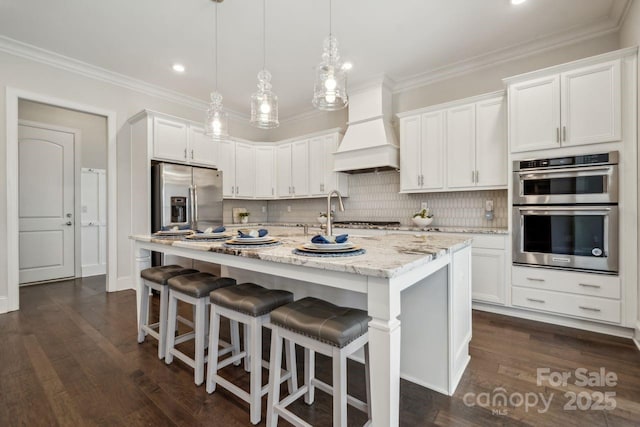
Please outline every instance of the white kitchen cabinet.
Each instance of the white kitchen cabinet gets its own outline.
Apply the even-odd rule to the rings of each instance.
[[[169,160],[183,162],[187,162],[187,147],[188,143],[187,132],[188,126],[186,122],[155,116],[153,119],[153,157],[160,160]]]
[[[271,145],[255,146],[255,197],[262,199],[275,198],[275,160],[275,148]]]
[[[507,267],[506,262],[507,235],[500,235],[481,234],[473,236],[472,251],[472,297],[474,301],[486,302],[496,304],[505,304],[506,278]]]
[[[447,110],[447,136],[446,140],[447,152],[447,187],[453,189],[474,187],[476,170],[475,165],[475,149],[476,145],[475,124],[475,104],[469,104]]]
[[[444,120],[445,114],[442,110],[403,118],[400,122],[400,171],[401,191],[405,192],[431,190],[436,190],[444,188]]]
[[[309,140],[306,139],[282,144],[277,147],[276,159],[277,173],[277,196],[280,198],[301,197],[309,195]]]
[[[309,140],[308,153],[309,163],[309,196],[323,196],[334,189],[338,190],[342,196],[348,196],[348,176],[344,173],[334,172],[333,153],[337,152],[338,144],[338,133],[314,137]]]
[[[203,127],[199,127],[191,124],[188,127],[188,152],[189,162],[195,165],[202,165],[210,167],[214,167],[217,166],[218,149],[218,143],[211,138],[211,136],[206,135]]]
[[[516,78],[509,85],[509,137],[512,152],[521,152],[577,145],[617,141],[621,140],[621,77],[620,60],[614,60],[540,77],[520,81]]]
[[[223,197],[228,198],[235,197],[236,193],[236,163],[235,142],[231,140],[217,141],[219,154],[218,165],[218,169],[223,172]]]
[[[501,96],[476,103],[476,118],[475,177],[475,187],[507,187],[508,170],[507,126],[505,97]]]
[[[251,198],[255,197],[256,185],[256,151],[254,146],[246,143],[236,142],[235,147],[235,197],[240,198]]]
[[[506,113],[505,98],[502,93],[492,93],[436,106],[399,115],[400,119],[400,184],[401,192],[409,193],[453,190],[452,191],[507,188],[507,154]]]

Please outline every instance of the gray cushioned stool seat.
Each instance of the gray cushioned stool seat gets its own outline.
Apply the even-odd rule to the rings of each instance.
[[[311,297],[307,297],[278,308],[271,312],[271,323],[310,337],[334,346],[341,348],[368,331],[368,324],[370,318],[365,311],[347,307],[341,307],[320,299]]]
[[[211,291],[222,288],[234,285],[236,284],[236,280],[228,277],[221,277],[205,272],[198,272],[194,273],[176,276],[168,280],[168,284],[171,289],[196,298],[200,298],[208,296]]]
[[[270,312],[276,308],[289,303],[293,302],[293,293],[282,290],[274,290],[265,288],[253,283],[243,283],[231,288],[227,288],[221,289],[211,292],[210,297],[211,303],[245,314],[255,317],[261,316]]]
[[[148,268],[141,271],[141,277],[146,280],[163,285],[167,285],[167,281],[171,278],[180,275],[194,273],[198,272],[198,270],[188,269],[178,265],[168,265],[164,266],[160,266]]]

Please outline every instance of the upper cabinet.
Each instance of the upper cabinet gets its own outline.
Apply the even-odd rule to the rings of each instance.
[[[219,154],[218,167],[223,173],[223,197],[228,198],[235,197],[236,193],[236,161],[235,142],[230,140],[217,141]]]
[[[432,107],[414,112],[403,113],[400,117],[400,170],[401,192],[411,193],[416,192],[452,191],[507,188],[507,154],[505,97],[501,94],[490,94]]]
[[[323,196],[336,188],[343,196],[348,196],[348,176],[344,173],[334,172],[334,158],[333,154],[337,151],[339,143],[339,137],[337,132],[331,134],[314,137],[309,140],[309,194],[312,196]]]
[[[258,145],[255,148],[255,160],[256,164],[255,171],[255,198],[266,199],[275,198],[276,193],[275,188],[275,177],[276,169],[275,148],[272,144]]]
[[[509,83],[508,91],[509,101],[509,138],[512,152],[520,152],[568,146],[619,141],[621,137],[621,70],[620,59],[609,61],[539,77]]]
[[[309,140],[305,139],[303,140],[285,143],[277,146],[276,152],[277,182],[277,195],[279,198],[300,197],[309,196]]]
[[[152,125],[151,151],[153,159],[170,161],[212,167],[217,166],[217,143],[205,134],[203,127],[188,121],[156,113],[148,112],[147,119]]]

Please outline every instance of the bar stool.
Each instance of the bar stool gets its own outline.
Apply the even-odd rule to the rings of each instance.
[[[200,272],[177,276],[168,280],[169,291],[168,312],[168,322],[165,363],[171,365],[174,356],[194,369],[194,382],[198,386],[204,382],[204,372],[206,341],[208,326],[208,314],[206,309],[209,304],[209,293],[217,289],[235,285],[237,280],[226,277],[219,277],[209,273]],[[190,304],[194,307],[194,324],[193,331],[176,337],[177,300]],[[176,348],[176,344],[195,339],[195,349],[194,358],[191,358]],[[237,324],[231,323],[231,338],[237,348],[239,337]],[[225,349],[233,350],[232,345],[225,343]]]
[[[162,360],[165,356],[166,342],[167,310],[168,295],[167,282],[171,277],[198,272],[198,270],[188,269],[178,265],[167,265],[148,268],[141,271],[142,285],[140,303],[140,316],[138,328],[138,343],[144,342],[146,335],[150,335],[158,341],[158,358]],[[149,304],[150,296],[149,294],[151,289],[155,290],[159,292],[160,300],[160,306],[159,321],[149,325]],[[181,317],[179,320],[184,323],[191,324],[187,320]]]
[[[250,420],[253,425],[259,423],[261,418],[261,399],[268,391],[268,385],[262,386],[262,367],[269,368],[268,364],[262,360],[262,327],[268,323],[270,312],[276,308],[293,301],[293,294],[287,291],[267,289],[253,283],[244,283],[236,286],[217,290],[210,293],[211,307],[210,346],[208,360],[206,387],[208,393],[213,393],[218,384],[250,404]],[[238,354],[219,361],[218,347],[220,316],[242,323],[245,328],[245,340],[244,351]],[[244,358],[245,370],[250,373],[250,389],[249,393],[219,375],[218,371],[232,363],[239,361]],[[279,382],[288,381],[289,392],[293,393],[297,388],[297,378],[295,358],[295,346],[287,341],[286,361],[288,371],[278,376]],[[280,369],[281,361],[277,367]]]
[[[296,426],[310,426],[306,422],[285,408],[304,394],[306,403],[310,405],[314,400],[315,387],[333,396],[333,426],[347,426],[347,404],[367,413],[370,421],[371,417],[370,404],[371,400],[370,389],[368,334],[368,323],[370,319],[365,311],[346,307],[341,307],[313,297],[308,297],[275,309],[271,313],[272,339],[267,421],[267,427],[276,427],[279,415]],[[283,337],[305,348],[305,384],[294,393],[290,393],[285,399],[280,400],[280,361]],[[365,358],[365,376],[367,399],[369,403],[365,403],[347,394],[346,358],[364,346]],[[333,370],[333,387],[315,378],[315,351],[332,358]]]

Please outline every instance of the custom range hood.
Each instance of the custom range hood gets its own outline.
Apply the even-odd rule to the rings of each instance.
[[[391,93],[384,81],[370,84],[363,88],[352,92],[349,96],[348,126],[343,139],[338,149],[334,154],[334,172],[360,173],[388,170],[397,170],[399,166],[399,149],[396,137],[391,125],[392,109],[392,102]]]

